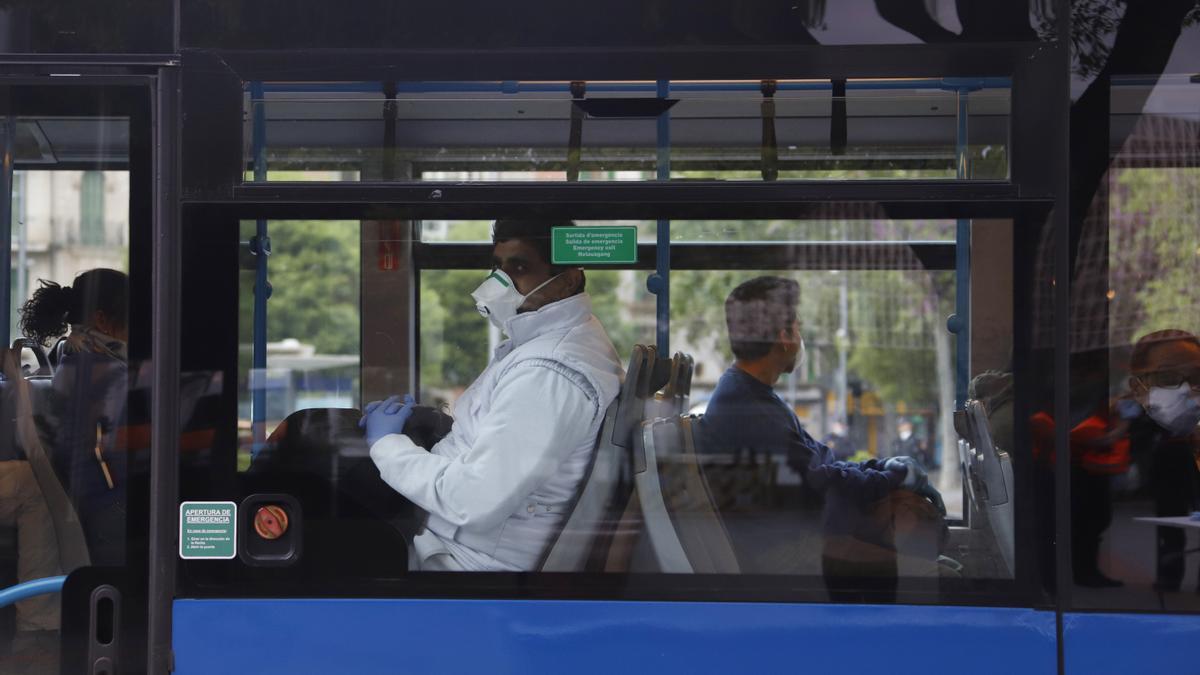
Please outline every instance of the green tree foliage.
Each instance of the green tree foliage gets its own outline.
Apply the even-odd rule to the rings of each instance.
[[[953,308],[953,274],[932,277],[919,270],[893,272],[859,270],[844,273],[849,295],[849,363],[851,377],[865,382],[887,400],[914,403],[936,401],[933,344],[926,338]],[[356,224],[324,221],[272,222],[273,254],[270,259],[270,277],[275,292],[269,304],[269,337],[273,342],[291,337],[314,345],[319,353],[357,353],[359,341],[359,231]],[[488,358],[488,323],[477,314],[470,294],[482,279],[481,270],[424,270],[420,276],[421,383],[425,390],[466,388],[486,366]],[[866,219],[822,221],[691,221],[672,223],[674,241],[768,241],[787,242],[943,239],[952,236],[952,222],[896,222]],[[677,271],[672,274],[672,333],[699,347],[714,349],[731,359],[724,323],[723,301],[733,287],[764,272],[719,269],[726,264],[717,255],[710,271]],[[586,275],[595,310],[621,355],[627,355],[633,344],[654,342],[654,297],[645,290],[645,271],[590,269]],[[780,272],[802,283],[801,316],[811,361],[827,376],[836,364],[839,291],[844,277],[826,270]],[[490,221],[453,222],[444,232],[447,242],[486,241],[490,238]],[[253,271],[243,271],[243,342],[251,339]],[[246,223],[244,236],[249,237],[254,224]],[[863,261],[846,261],[847,268]]]
[[[848,376],[876,391],[886,402],[936,406],[938,388],[932,330],[944,330],[944,320],[954,309],[954,276],[952,272],[925,272],[915,259],[873,261],[865,247],[843,259],[826,261],[847,271],[804,270],[807,261],[797,252],[796,270],[763,271],[723,270],[719,255],[714,258],[712,271],[672,273],[672,331],[698,346],[710,347],[731,360],[724,320],[724,300],[737,284],[766,273],[795,278],[801,285],[800,319],[809,354],[810,372],[820,372],[825,385],[836,364],[839,341],[848,342]],[[883,219],[833,220],[719,221],[691,221],[671,224],[674,241],[756,241],[799,242],[932,240],[953,240],[955,223],[946,221],[891,221]],[[839,337],[841,284],[847,290],[848,334]],[[886,270],[895,265],[911,269]]]
[[[421,381],[424,388],[459,388],[468,386],[485,367],[488,360],[488,322],[478,314],[471,293],[482,281],[484,274],[479,270],[438,270],[421,272]]]
[[[272,342],[290,337],[313,345],[319,354],[357,354],[359,350],[360,322],[359,295],[360,260],[359,228],[356,223],[331,221],[272,222],[270,233],[273,251],[269,259],[269,279],[273,290],[268,305],[268,337]]]
[[[1110,203],[1111,238],[1116,238],[1110,246],[1110,264],[1114,295],[1113,342],[1129,342],[1148,332],[1171,328],[1200,333],[1200,239],[1199,214],[1195,196],[1200,190],[1200,170],[1193,168],[1123,169],[1116,173],[1114,193]]]

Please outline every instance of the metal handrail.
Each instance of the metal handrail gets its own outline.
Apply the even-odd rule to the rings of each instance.
[[[57,593],[61,591],[66,580],[67,576],[55,576],[42,578],[22,583],[0,590],[0,609],[11,604],[37,596],[46,594]]]

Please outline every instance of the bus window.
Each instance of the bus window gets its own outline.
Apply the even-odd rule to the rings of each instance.
[[[1071,400],[1071,539],[1074,605],[1087,609],[1192,612],[1199,608],[1196,511],[1200,504],[1200,348],[1200,299],[1194,282],[1200,272],[1200,232],[1195,221],[1200,176],[1195,167],[1195,95],[1186,75],[1167,75],[1153,87],[1137,80],[1112,85],[1110,118],[1113,131],[1112,159],[1082,220],[1073,285]]]
[[[674,253],[671,280],[672,347],[692,354],[696,361],[690,395],[690,412],[701,416],[692,434],[709,437],[707,456],[700,455],[710,490],[743,573],[822,575],[829,581],[847,568],[851,576],[888,577],[921,576],[954,575],[977,578],[1010,578],[1014,575],[1012,510],[996,514],[991,503],[1009,500],[970,488],[981,476],[963,461],[953,411],[974,390],[957,392],[955,369],[966,367],[981,393],[993,377],[1011,384],[1012,284],[1002,262],[971,271],[970,284],[957,284],[955,270],[936,257],[954,249],[955,221],[913,222],[865,219],[857,221],[684,221],[672,224],[672,241],[710,242]],[[825,462],[846,461],[847,487],[827,489],[823,503],[811,500],[812,485],[826,479],[811,474],[810,454],[789,454],[784,439],[749,441],[767,406],[730,402],[729,391],[745,396],[761,390],[758,379],[747,380],[744,364],[757,362],[753,355],[730,353],[737,292],[765,279],[797,284],[794,304],[805,355],[774,375],[771,391],[798,421],[806,440],[828,449]],[[914,545],[913,531],[889,530],[872,518],[897,518],[876,501],[881,495],[852,481],[871,481],[896,456],[911,456],[940,497],[950,524],[946,540],[927,539],[924,554],[894,557],[895,548]],[[955,336],[946,331],[946,318],[960,311],[956,296],[964,288],[971,292],[972,317],[968,359],[962,359]],[[972,226],[972,247],[1000,252],[1011,245],[1011,225],[1004,221],[976,221]],[[998,405],[984,421],[997,434],[1012,427],[1012,410]],[[1002,455],[1016,462],[1029,462],[1004,434]],[[753,249],[753,241],[776,241],[769,254]],[[715,424],[704,424],[714,400],[719,407]],[[743,256],[772,266],[753,267],[738,258]],[[893,240],[922,244],[893,247]],[[685,250],[700,259],[680,260]],[[1007,490],[1018,488],[1008,476]]]
[[[286,405],[266,386],[263,456],[243,440],[240,463],[257,492],[294,489],[310,523],[377,524],[418,551],[337,573],[389,578],[429,570],[600,572],[628,574],[708,572],[805,578],[835,598],[864,589],[891,597],[900,590],[956,587],[960,580],[1012,580],[1017,550],[1032,524],[1015,520],[1013,507],[1029,489],[1017,480],[1034,459],[1011,430],[1020,423],[997,393],[1013,383],[1012,222],[1005,220],[893,220],[865,210],[842,219],[670,221],[669,314],[654,289],[656,221],[557,220],[269,221],[267,340],[255,336],[254,255],[242,255],[239,425],[253,427],[256,395],[248,351],[265,344],[268,375],[285,362],[277,350],[288,344],[292,380]],[[486,286],[497,271],[517,289],[521,304],[546,284],[575,273],[563,296],[529,311],[528,326],[582,296],[612,352],[600,359],[625,378],[607,386],[601,373],[560,380],[580,365],[548,367],[548,396],[530,394],[515,409],[522,438],[537,444],[542,427],[563,435],[587,431],[580,465],[557,498],[535,496],[561,478],[553,469],[533,482],[511,473],[527,493],[496,499],[506,518],[533,533],[547,519],[533,551],[503,536],[489,541],[468,509],[474,502],[444,481],[415,482],[397,465],[431,455],[460,473],[476,453],[499,452],[479,428],[505,439],[508,420],[487,418],[513,348],[508,322],[489,322]],[[759,355],[733,351],[731,308],[739,289],[763,279],[797,290],[792,304],[804,357],[794,343],[767,344],[795,360],[774,373],[755,371]],[[634,259],[610,267],[554,265],[548,240],[554,226],[598,232],[633,225]],[[592,412],[561,420],[548,410],[576,390],[607,394]],[[325,463],[289,463],[306,428],[328,445]],[[958,273],[955,256],[965,225],[971,249],[997,253]],[[409,416],[403,395],[412,394],[416,427],[398,433],[385,416]],[[969,327],[959,335],[949,332],[947,318],[964,312],[962,293],[969,293]],[[327,486],[314,492],[289,478],[299,470]],[[964,427],[954,413],[970,401],[981,415]],[[335,551],[362,548],[345,529]],[[522,288],[520,275],[537,266],[543,277]],[[257,236],[259,223],[242,221],[241,238]],[[728,441],[720,425],[732,425],[742,440]],[[298,348],[338,338],[331,348]],[[345,368],[345,386],[327,386]],[[534,447],[508,448],[515,459]],[[550,351],[536,363],[556,363]],[[329,558],[322,574],[339,568]]]
[[[297,181],[415,180],[445,182],[552,181],[615,182],[711,179],[736,180],[1007,180],[1011,83],[1005,78],[928,79],[824,81],[803,80],[651,82],[357,82],[325,83],[251,82],[243,93],[246,180]],[[671,170],[660,177],[657,166],[668,157]]]
[[[136,391],[138,360],[131,361],[130,343],[136,317],[129,283],[131,215],[130,126],[128,117],[23,117],[10,115],[0,134],[9,137],[11,193],[5,196],[4,262],[7,278],[0,357],[0,407],[4,421],[0,433],[0,588],[35,582],[55,590],[0,607],[0,670],[7,672],[50,672],[57,669],[62,612],[59,593],[65,575],[87,566],[121,567],[129,563],[143,512],[129,507],[141,501],[139,476],[148,466],[146,391]]]
[[[479,269],[447,269],[438,264],[436,268],[427,267],[420,271],[420,378],[422,394],[440,404],[452,404],[491,360],[491,354],[504,336],[497,327],[480,320],[471,293],[480,283]],[[645,273],[629,269],[607,269],[596,267],[586,270],[586,287],[596,316],[604,327],[618,354],[627,356],[634,344],[651,344],[654,339],[654,297],[645,288]],[[492,221],[421,221],[422,242],[434,244],[441,242],[483,243],[490,248]],[[653,241],[653,223],[642,221],[581,221],[576,223],[582,227],[617,225],[638,227],[638,241]]]
[[[268,300],[265,318],[254,302],[264,294],[255,277],[260,255],[253,245],[259,224],[250,220],[241,224],[244,245],[239,283],[239,384],[238,413],[240,466],[245,469],[254,450],[257,432],[260,445],[290,413],[309,408],[359,408],[360,254],[358,223],[322,221],[273,221],[265,224],[271,254],[266,255]]]

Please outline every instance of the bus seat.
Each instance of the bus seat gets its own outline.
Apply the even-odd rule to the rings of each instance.
[[[1015,573],[1014,561],[1015,551],[1013,468],[1009,452],[995,446],[987,409],[981,401],[971,400],[966,403],[961,422],[966,431],[965,446],[959,449],[965,455],[962,461],[969,492],[980,512],[986,516],[993,532],[1002,558],[1010,574]]]
[[[38,418],[45,419],[52,398],[52,380],[49,375],[39,374],[12,381],[0,380],[0,404],[5,420],[12,420],[9,433],[1,434],[10,454],[3,459],[25,459],[29,465],[47,506],[55,531],[55,536],[59,551],[60,567],[65,573],[90,564],[90,556],[80,519],[46,451],[48,440],[43,438],[38,426]]]
[[[634,345],[618,397],[609,405],[597,442],[597,447],[569,516],[539,567],[543,571],[602,571],[608,568],[615,537],[628,533],[628,507],[632,493],[630,458],[633,430],[642,422],[647,403],[653,394],[653,375],[657,357],[653,347]]]
[[[26,371],[25,376],[43,376],[50,377],[53,373],[53,369],[46,352],[42,345],[35,340],[28,338],[18,338],[13,340],[11,346],[13,350],[19,353],[23,351],[30,351],[34,356],[37,364],[37,368],[31,372]]]
[[[262,451],[239,477],[242,497],[257,493],[282,493],[298,501],[303,514],[303,553],[289,573],[302,577],[335,567],[352,577],[368,578],[391,575],[408,555],[407,540],[415,530],[420,516],[416,507],[384,482],[370,457],[362,430],[357,425],[363,414],[356,409],[316,408],[293,412],[273,431]],[[271,575],[269,569],[256,572]]]
[[[676,416],[645,421],[634,443],[635,484],[643,515],[645,531],[660,570],[669,573],[738,573],[739,566],[728,535],[717,510],[695,450],[693,431],[694,417]]]
[[[613,515],[614,505],[629,491],[622,486],[622,465],[627,455],[626,450],[612,441],[612,432],[621,402],[618,398],[607,409],[595,452],[578,495],[562,528],[539,567],[540,571],[588,571],[600,566],[607,558],[607,551],[617,521]]]
[[[370,457],[363,433],[358,424],[363,414],[355,409],[329,408],[311,408],[293,412],[272,432],[265,445],[243,476],[244,492],[279,492],[289,494],[299,500],[305,511],[305,518],[360,518],[368,516],[383,519],[392,518],[406,510],[407,501],[383,482]]]
[[[654,395],[647,403],[646,419],[681,415],[687,412],[688,402],[694,366],[694,359],[689,355],[677,352],[669,362],[669,369],[665,384]]]
[[[634,345],[631,351],[631,356],[618,397],[618,402],[632,402],[628,405],[618,405],[617,413],[612,430],[611,440],[615,445],[627,449],[631,447],[635,431],[644,419],[646,414],[645,403],[657,389],[655,378],[655,371],[664,372],[657,357],[655,346]],[[639,404],[631,404],[636,400]]]

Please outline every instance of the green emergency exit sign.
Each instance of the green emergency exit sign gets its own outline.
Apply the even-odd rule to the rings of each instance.
[[[183,502],[180,506],[179,552],[182,559],[230,559],[236,557],[237,505],[232,502]]]
[[[556,265],[631,264],[637,262],[637,228],[633,226],[611,226],[589,227],[557,227],[552,229],[552,263]]]

